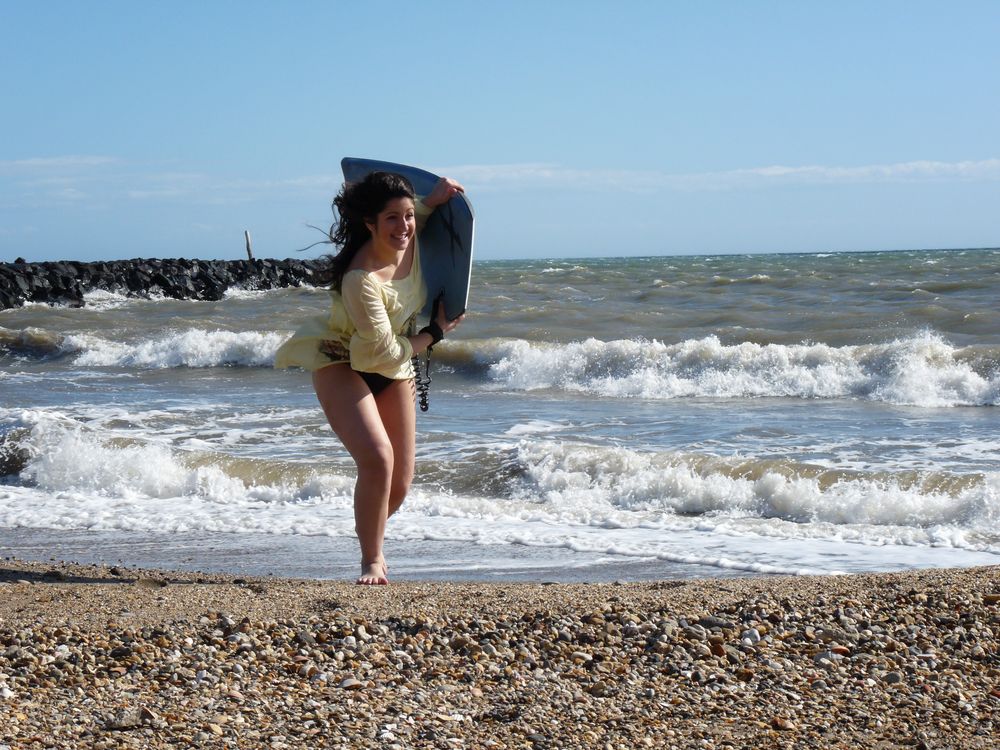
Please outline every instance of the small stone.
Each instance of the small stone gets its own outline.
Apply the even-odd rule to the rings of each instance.
[[[759,631],[755,628],[749,628],[741,635],[741,640],[748,645],[757,645],[761,640],[761,636]]]
[[[851,637],[847,632],[840,628],[832,627],[826,627],[820,629],[817,634],[820,640],[826,643],[832,643],[845,644],[851,642]]]
[[[127,708],[119,710],[105,721],[105,729],[110,730],[126,730],[136,728],[146,724],[151,724],[156,715],[145,709],[137,708]]]
[[[699,659],[709,659],[713,654],[712,649],[708,646],[702,643],[694,643],[688,649],[692,656]]]
[[[339,688],[347,690],[360,690],[363,686],[362,682],[361,682],[355,678],[348,677],[341,681],[338,686]]]
[[[730,621],[714,616],[700,618],[697,622],[698,624],[707,629],[718,628],[725,630],[736,630],[736,625]]]
[[[782,731],[792,731],[797,728],[794,722],[782,716],[775,716],[771,722],[771,726],[776,729]]]
[[[610,687],[604,680],[599,680],[599,681],[590,686],[587,690],[588,693],[596,697],[605,697],[609,695],[610,691]]]

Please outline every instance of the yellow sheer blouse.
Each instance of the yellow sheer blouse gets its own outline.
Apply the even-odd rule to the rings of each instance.
[[[343,277],[340,292],[330,290],[331,306],[328,314],[307,319],[289,340],[277,350],[275,368],[299,367],[310,372],[335,363],[349,363],[353,369],[365,372],[374,372],[393,379],[408,379],[414,376],[411,361],[413,350],[407,336],[416,333],[416,319],[426,300],[426,288],[420,266],[419,241],[416,237],[411,269],[406,277],[385,282],[379,280],[370,272],[360,269],[349,271]],[[415,204],[418,232],[432,210],[418,200]]]

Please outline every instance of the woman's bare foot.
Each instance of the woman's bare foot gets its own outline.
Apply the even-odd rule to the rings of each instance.
[[[356,583],[362,585],[387,585],[389,582],[387,577],[388,567],[383,559],[377,559],[369,563],[362,562],[362,572]]]

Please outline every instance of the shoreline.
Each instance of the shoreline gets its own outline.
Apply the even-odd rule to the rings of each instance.
[[[1000,723],[1000,567],[925,570],[830,577],[749,577],[613,583],[509,583],[406,581],[369,589],[344,581],[301,580],[7,559],[0,561],[0,747],[337,747],[653,747],[992,748]]]
[[[847,543],[839,548],[828,544],[823,555],[813,555],[813,565],[779,566],[750,549],[749,561],[723,551],[701,557],[630,554],[626,551],[586,550],[577,546],[518,544],[495,545],[437,538],[409,539],[392,537],[391,530],[386,539],[386,550],[394,581],[421,581],[503,583],[601,583],[745,577],[860,574],[914,570],[919,567],[947,569],[999,565],[999,555],[941,548],[918,555],[909,547],[886,548]],[[358,570],[358,546],[354,536],[195,531],[71,530],[17,527],[0,529],[0,555],[35,561],[54,559],[89,564],[212,573],[232,576],[330,580],[352,580]]]
[[[350,580],[358,572],[357,538],[253,533],[73,531],[22,528],[0,529],[0,553],[26,561],[44,561],[52,558],[86,564],[112,565],[239,576],[329,580]],[[724,568],[703,564],[530,545],[487,546],[447,540],[404,540],[388,538],[387,549],[394,580],[517,583],[544,582],[577,583],[704,578],[764,575],[741,567]]]

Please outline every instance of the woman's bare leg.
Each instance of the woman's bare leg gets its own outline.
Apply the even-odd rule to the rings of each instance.
[[[376,404],[384,427],[393,449],[393,463],[387,512],[387,516],[392,516],[399,508],[405,499],[414,475],[415,461],[415,388],[413,380],[396,381],[380,393],[376,398]]]
[[[356,530],[361,548],[362,572],[357,583],[372,584],[388,584],[382,547],[386,523],[389,513],[389,499],[394,473],[394,452],[392,439],[383,423],[385,418],[364,381],[347,364],[334,364],[313,372],[313,384],[328,422],[356,463],[357,471],[354,499]]]

